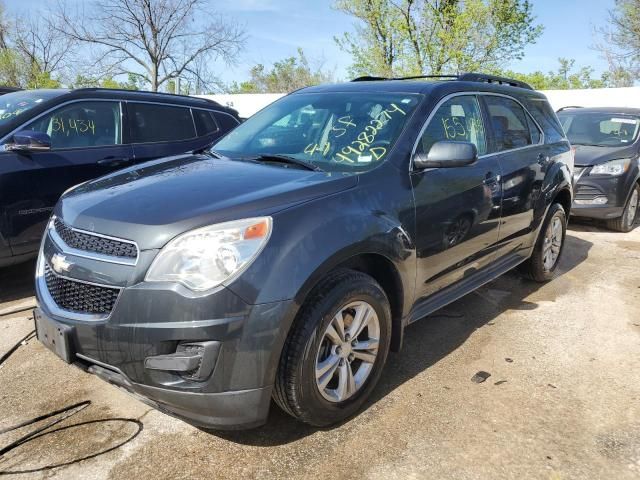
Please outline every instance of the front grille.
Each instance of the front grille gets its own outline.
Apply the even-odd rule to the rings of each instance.
[[[120,289],[93,285],[71,280],[57,276],[52,270],[49,265],[45,263],[44,273],[46,285],[49,292],[54,301],[61,309],[77,313],[94,314],[109,314],[113,308],[120,291]]]
[[[601,190],[592,186],[586,185],[579,185],[576,192],[575,199],[579,201],[587,201],[595,199],[597,197],[605,195]]]
[[[89,234],[89,233],[80,232],[71,228],[62,222],[59,218],[55,218],[54,223],[56,231],[62,240],[69,246],[76,249],[115,257],[136,258],[138,254],[137,248],[135,244],[127,242]]]

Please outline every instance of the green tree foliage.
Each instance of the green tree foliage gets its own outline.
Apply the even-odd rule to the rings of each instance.
[[[610,72],[606,72],[599,78],[593,78],[594,70],[590,67],[582,67],[578,69],[575,68],[575,59],[558,58],[559,65],[557,70],[546,73],[541,71],[525,74],[507,70],[498,70],[494,72],[499,75],[523,81],[531,85],[534,89],[543,90],[580,89],[595,88],[602,88],[615,86],[615,83],[611,76]]]
[[[127,82],[120,82],[108,76],[97,78],[99,77],[86,76],[79,74],[73,82],[69,86],[72,88],[81,88],[85,87],[100,88],[123,89],[130,90],[141,90],[146,82],[138,76],[129,73]]]
[[[525,46],[536,41],[542,32],[542,25],[535,25],[530,0],[335,0],[334,7],[358,20],[354,33],[347,32],[335,39],[341,49],[351,54],[353,61],[350,71],[353,76],[369,74],[388,76],[402,75],[459,73],[465,71],[496,69],[513,60],[522,58]]]
[[[620,87],[633,85],[634,81],[640,77],[640,0],[615,0],[615,6],[609,13],[608,26],[595,30],[599,37],[596,47],[602,54],[609,64],[608,80],[614,86]]]
[[[293,56],[274,63],[272,68],[268,69],[262,64],[255,65],[250,72],[250,79],[241,83],[233,82],[227,89],[229,93],[284,93],[308,86],[331,82],[333,78],[332,72],[327,72],[321,66],[313,68],[303,51],[299,47],[297,57]]]

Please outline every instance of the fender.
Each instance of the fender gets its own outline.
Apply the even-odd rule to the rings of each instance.
[[[533,250],[541,228],[549,209],[560,192],[564,190],[568,191],[572,202],[574,193],[573,192],[572,174],[570,169],[566,162],[556,160],[550,165],[542,182],[541,192],[534,208],[534,220],[533,224],[535,233],[532,237],[532,241],[531,250]],[[570,210],[566,212],[568,219],[570,214]]]
[[[321,203],[325,213],[320,223],[316,217],[308,215],[309,204],[296,206],[274,215],[274,228],[268,245],[255,262],[244,274],[227,287],[249,304],[260,304],[294,299],[300,305],[311,290],[327,273],[343,264],[356,255],[377,254],[390,261],[398,273],[403,287],[403,310],[410,308],[415,289],[416,259],[415,247],[405,227],[394,216],[374,207],[375,197],[368,197],[365,190],[357,188],[315,200],[310,203]]]

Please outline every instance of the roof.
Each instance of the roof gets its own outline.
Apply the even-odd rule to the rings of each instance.
[[[334,84],[326,84],[309,87],[298,90],[293,94],[306,93],[353,92],[368,92],[411,93],[445,95],[461,91],[475,91],[501,93],[506,93],[516,97],[524,95],[532,97],[545,98],[543,94],[533,90],[501,84],[451,79],[447,80],[398,80],[392,79],[383,81],[377,80],[365,80]]]
[[[119,89],[97,88],[80,88],[76,89],[46,89],[24,90],[22,92],[36,92],[40,91],[57,94],[56,99],[64,95],[67,99],[92,98],[99,98],[125,100],[141,100],[160,103],[165,102],[173,104],[195,107],[202,107],[207,108],[214,107],[217,109],[236,114],[235,110],[220,104],[210,99],[159,92],[142,91]]]

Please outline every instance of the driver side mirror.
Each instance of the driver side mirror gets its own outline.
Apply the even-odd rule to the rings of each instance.
[[[470,165],[476,162],[478,158],[477,148],[475,144],[469,142],[449,141],[439,141],[434,143],[428,153],[422,153],[416,154],[413,161],[416,169],[437,168],[460,167]]]
[[[14,134],[11,142],[6,144],[5,145],[5,150],[19,152],[28,152],[47,151],[51,149],[51,139],[49,135],[45,133],[31,130],[23,130]]]

